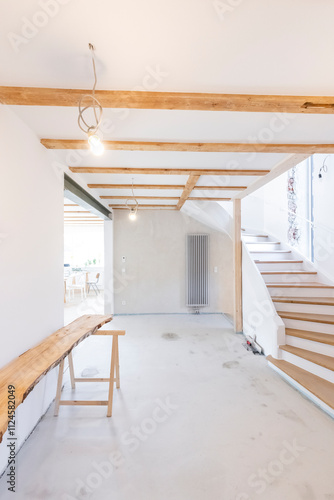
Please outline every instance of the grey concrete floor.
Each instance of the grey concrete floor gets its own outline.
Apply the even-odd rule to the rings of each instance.
[[[116,500],[334,500],[333,454],[334,446],[334,421],[291,387],[267,366],[265,358],[246,351],[242,345],[243,337],[234,335],[227,320],[221,315],[117,316],[111,325],[118,329],[126,329],[126,336],[120,339],[121,389],[115,392],[113,418],[107,419],[105,407],[61,407],[59,417],[54,418],[52,406],[18,454],[18,482],[16,495],[7,491],[5,475],[0,482],[0,498],[4,500],[14,498],[32,500],[71,500],[75,499]],[[86,340],[76,350],[74,360],[77,375],[107,377],[110,358],[110,338],[94,337]],[[106,385],[97,383],[78,384],[75,394],[76,399],[106,399]],[[66,381],[63,398],[74,396]]]

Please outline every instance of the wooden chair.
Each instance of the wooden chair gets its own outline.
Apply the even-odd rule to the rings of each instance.
[[[82,272],[81,274],[75,275],[70,276],[68,280],[69,281],[66,286],[66,288],[69,293],[69,298],[71,298],[71,292],[73,292],[73,299],[75,290],[79,290],[81,294],[81,298],[82,300],[87,297],[86,296],[86,287],[85,276]]]
[[[99,293],[98,284],[100,276],[100,273],[97,273],[96,276],[96,281],[87,281],[86,284],[87,288],[88,286],[88,290],[87,294],[89,294],[90,290],[92,287],[96,294],[97,296]]]
[[[125,335],[125,331],[99,330],[92,335],[112,336],[111,361],[110,374],[110,378],[76,378],[74,372],[74,368],[72,352],[68,353],[68,358],[70,377],[72,389],[75,389],[75,384],[78,382],[109,382],[108,399],[102,401],[80,400],[61,400],[61,393],[63,380],[64,364],[65,359],[62,360],[59,366],[59,370],[57,388],[55,403],[55,410],[54,415],[58,417],[59,411],[59,405],[69,405],[79,406],[83,405],[88,406],[107,406],[107,417],[111,417],[112,413],[113,397],[114,383],[116,383],[116,388],[120,388],[120,378],[119,355],[118,335]]]

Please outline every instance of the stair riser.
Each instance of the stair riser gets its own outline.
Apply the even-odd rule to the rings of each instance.
[[[286,334],[286,344],[303,349],[315,352],[317,353],[334,357],[334,346],[313,341],[291,336]]]
[[[247,247],[249,251],[263,251],[280,250],[282,249],[280,244],[270,243],[260,244],[262,243],[255,243],[247,245]]]
[[[274,260],[284,260],[291,259],[291,253],[284,252],[276,253],[271,253],[266,251],[262,252],[255,251],[255,252],[251,254],[252,259],[256,260],[260,259],[261,260],[265,260],[269,261]],[[254,252],[250,249],[249,250],[250,252]]]
[[[284,260],[284,264],[280,264],[274,263],[276,264],[262,263],[256,263],[257,266],[260,271],[279,271],[284,269],[285,270],[294,270],[294,271],[303,269],[303,264],[301,263],[295,264],[297,263],[289,263],[289,260]]]
[[[268,289],[271,295],[271,296],[292,297],[334,297],[334,289],[326,288],[306,288],[298,287],[300,288],[294,287],[289,288],[287,287],[277,288],[269,287],[268,285]]]
[[[261,276],[263,277],[263,278],[266,283],[274,282],[279,283],[293,283],[297,282],[302,283],[313,282],[317,281],[317,277],[316,275],[312,275],[286,274],[266,274]]]
[[[329,334],[334,335],[334,325],[325,324],[321,323],[305,321],[290,319],[282,318],[283,321],[287,329],[288,328],[302,330],[316,332]]]
[[[334,315],[334,306],[319,305],[311,304],[294,304],[288,303],[274,302],[276,309],[280,311],[295,312],[317,314]]]
[[[256,242],[260,243],[262,242],[266,242],[270,239],[267,237],[261,236],[263,237],[255,236],[242,236],[242,238],[243,242],[247,243],[249,242],[251,243]]]
[[[334,372],[332,371],[293,354],[285,351],[281,351],[282,353],[282,359],[303,369],[332,383],[334,383]]]

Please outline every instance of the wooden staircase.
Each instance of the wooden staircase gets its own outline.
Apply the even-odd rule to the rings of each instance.
[[[242,232],[242,240],[247,247],[266,284],[278,314],[282,319],[286,327],[285,344],[279,346],[279,359],[267,356],[270,365],[292,384],[334,417],[334,284],[322,282],[317,273],[310,264],[293,255],[293,251],[284,247],[279,241],[272,239],[269,235],[249,232]]]

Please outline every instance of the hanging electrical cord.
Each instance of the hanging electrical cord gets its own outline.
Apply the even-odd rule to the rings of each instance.
[[[323,177],[323,173],[327,173],[328,168],[326,164],[327,157],[328,159],[330,155],[327,155],[324,160],[322,165],[319,171],[318,177],[321,179]]]
[[[129,216],[130,220],[136,220],[138,208],[138,202],[134,194],[134,179],[132,179],[132,198],[127,199],[126,202],[126,206],[130,211]],[[129,202],[133,201],[135,202],[135,206],[131,205],[130,207]]]
[[[104,147],[99,136],[96,135],[102,120],[103,110],[102,106],[95,96],[95,91],[97,83],[97,78],[95,60],[95,53],[94,55],[95,47],[89,42],[89,49],[91,53],[94,77],[94,83],[92,91],[92,94],[86,94],[81,97],[79,103],[79,109],[78,124],[80,129],[88,135],[88,141],[90,148],[94,154],[100,155],[104,152]],[[96,124],[92,125],[88,124],[84,117],[84,113],[92,107]]]

